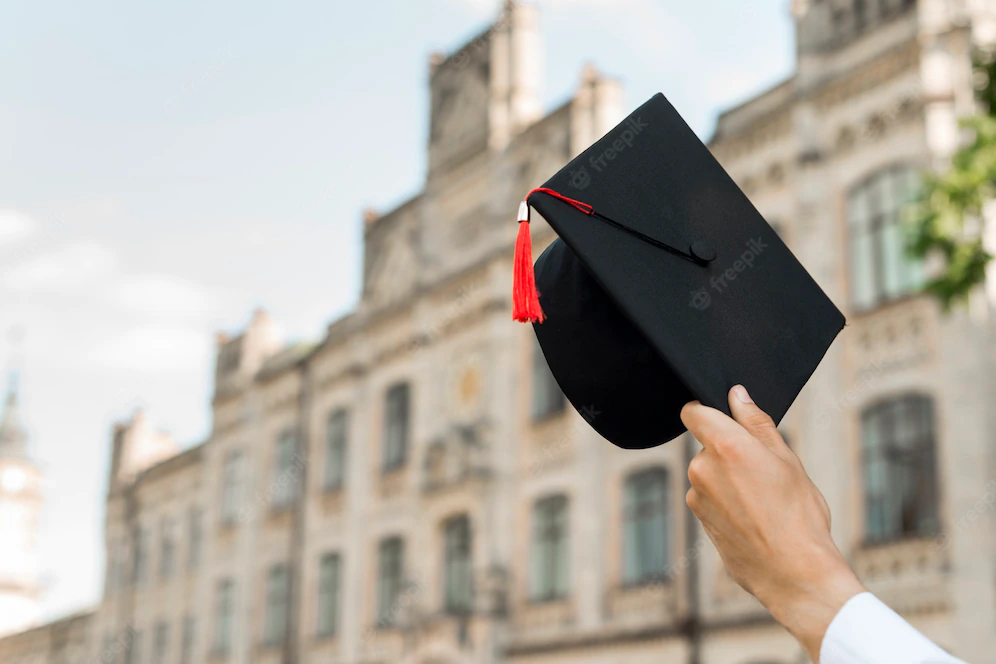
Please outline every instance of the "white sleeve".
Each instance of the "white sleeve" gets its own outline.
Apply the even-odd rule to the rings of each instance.
[[[823,639],[820,651],[820,664],[965,664],[944,651],[923,635],[887,606],[870,593],[864,592],[853,597],[841,608],[828,627]]]

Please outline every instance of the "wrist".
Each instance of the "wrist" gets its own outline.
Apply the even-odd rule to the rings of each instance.
[[[797,577],[798,581],[779,584],[778,588],[759,599],[772,614],[774,618],[798,640],[813,662],[819,662],[819,652],[825,632],[833,619],[848,600],[866,590],[836,549],[834,555],[812,558],[811,568],[819,571]]]

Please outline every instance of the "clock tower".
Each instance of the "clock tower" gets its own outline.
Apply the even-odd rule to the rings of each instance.
[[[40,511],[42,506],[41,471],[30,459],[28,453],[28,437],[20,417],[16,374],[11,373],[6,398],[0,417],[0,544],[0,636],[26,629],[38,623],[40,592],[37,545]]]

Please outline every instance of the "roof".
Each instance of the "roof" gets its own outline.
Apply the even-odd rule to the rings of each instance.
[[[707,144],[712,144],[744,133],[753,127],[790,106],[794,100],[795,88],[795,80],[793,76],[779,82],[733,107],[726,109],[719,114],[714,132]]]

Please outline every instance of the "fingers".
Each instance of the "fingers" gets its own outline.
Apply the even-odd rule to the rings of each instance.
[[[749,433],[769,448],[780,453],[787,451],[787,447],[772,418],[759,408],[742,385],[737,385],[730,390],[728,400],[733,418]]]
[[[705,449],[715,452],[730,451],[737,446],[750,439],[743,427],[720,411],[703,405],[696,400],[685,405],[682,410],[680,416],[683,423]]]

